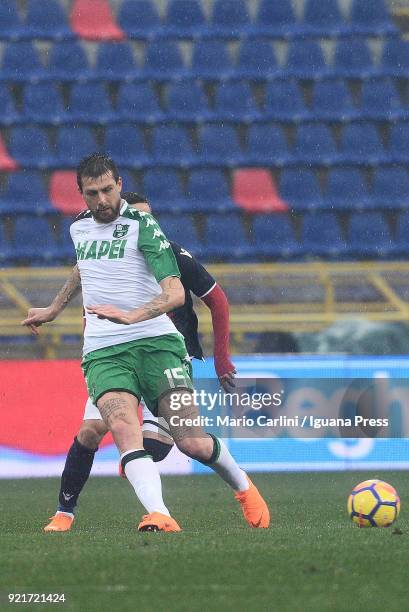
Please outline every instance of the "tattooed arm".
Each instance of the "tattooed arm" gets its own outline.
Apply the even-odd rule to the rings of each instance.
[[[81,290],[81,280],[79,271],[77,266],[75,266],[66,282],[57,294],[49,306],[42,308],[33,308],[29,309],[27,318],[20,324],[30,327],[34,334],[38,334],[37,328],[43,324],[52,321],[63,311],[66,306]]]
[[[165,278],[159,283],[163,291],[151,301],[131,311],[123,311],[111,305],[104,305],[86,306],[87,313],[95,314],[101,319],[107,319],[113,322],[127,325],[148,320],[154,318],[170,311],[184,304],[185,294],[183,286],[179,278],[171,276]]]

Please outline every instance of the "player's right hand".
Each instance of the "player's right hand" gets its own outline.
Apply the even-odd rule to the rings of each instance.
[[[53,314],[50,308],[46,307],[47,308],[33,308],[29,309],[27,318],[21,322],[21,325],[26,326],[30,328],[33,334],[38,335],[38,327],[45,323],[52,321],[54,318]]]

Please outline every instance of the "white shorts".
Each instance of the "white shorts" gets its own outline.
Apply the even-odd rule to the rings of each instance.
[[[149,431],[172,439],[170,434],[168,425],[164,418],[160,417],[155,417],[152,413],[146,406],[143,400],[141,401],[143,421],[142,431]],[[96,420],[102,420],[102,417],[98,408],[89,397],[85,406],[83,420],[93,419]]]

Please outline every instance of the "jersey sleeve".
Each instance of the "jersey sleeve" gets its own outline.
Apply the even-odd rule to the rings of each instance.
[[[148,213],[139,212],[139,221],[138,249],[142,252],[150,270],[158,282],[169,276],[181,277],[177,262],[169,241],[168,241],[160,228],[158,223],[154,217]]]
[[[177,263],[181,274],[181,281],[185,289],[193,292],[196,296],[200,298],[204,296],[215,286],[216,282],[212,276],[199,262],[193,255],[175,242],[171,242],[171,246],[176,258]]]

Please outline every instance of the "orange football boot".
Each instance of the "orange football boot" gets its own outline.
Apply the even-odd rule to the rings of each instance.
[[[164,514],[158,512],[154,512],[143,516],[141,521],[138,526],[138,531],[153,531],[176,532],[180,532],[181,528],[174,519]]]
[[[48,525],[44,527],[44,532],[61,532],[68,531],[71,529],[74,518],[63,513],[58,513],[51,517],[50,516],[51,521]]]
[[[270,514],[266,503],[256,487],[248,477],[247,478],[249,485],[249,489],[236,493],[235,497],[239,502],[241,504],[244,517],[249,526],[253,528],[268,528],[270,523]]]

